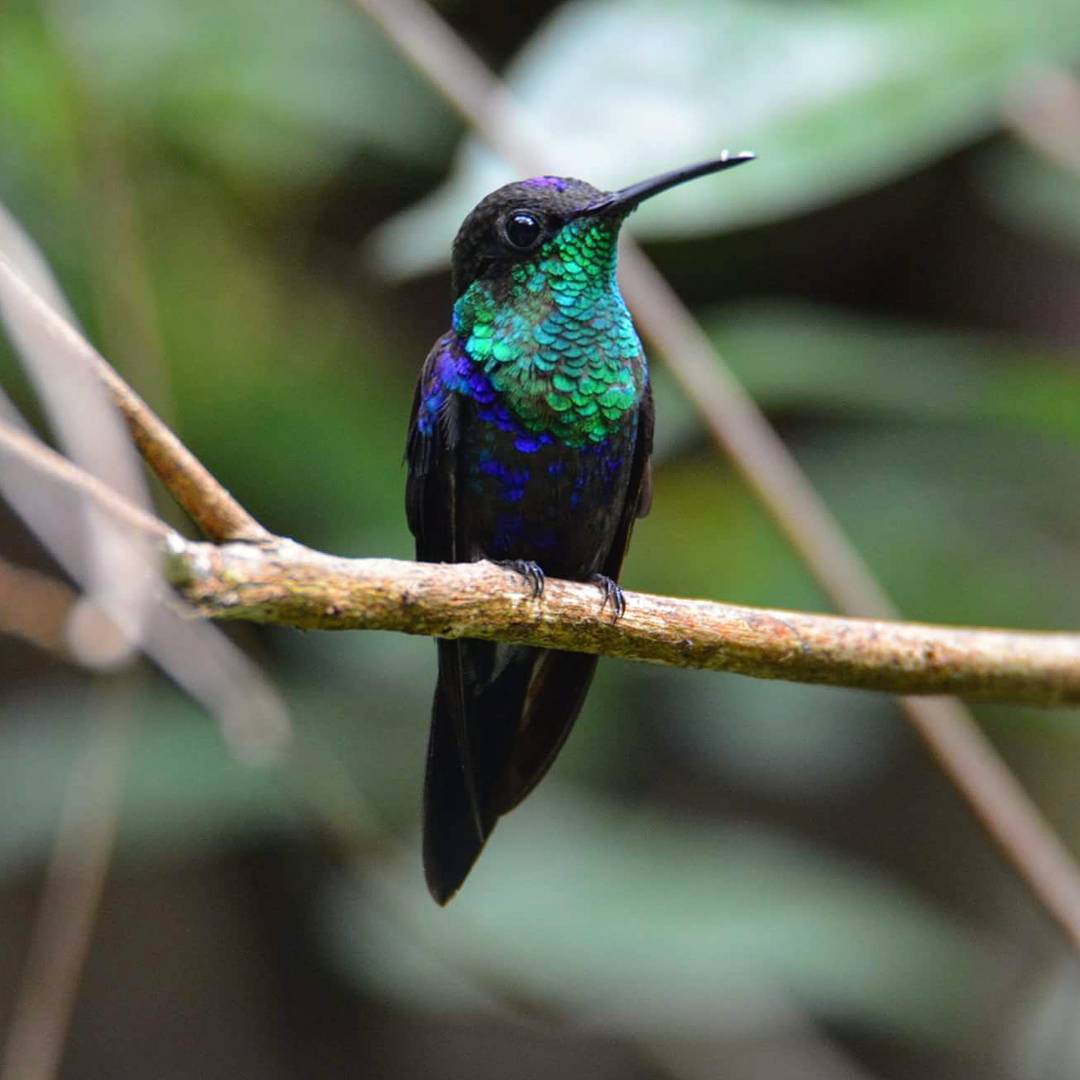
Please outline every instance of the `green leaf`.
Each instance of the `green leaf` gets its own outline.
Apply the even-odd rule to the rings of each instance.
[[[1001,98],[1016,77],[1033,65],[1080,54],[1080,21],[1070,0],[982,0],[850,0],[844,3],[809,0],[586,0],[562,6],[505,73],[511,88],[529,112],[528,133],[546,145],[544,171],[583,177],[601,186],[617,187],[675,166],[716,155],[723,147],[755,150],[761,160],[732,174],[700,181],[646,204],[634,219],[635,231],[646,237],[697,235],[790,216],[910,172],[993,128]],[[455,228],[478,198],[516,175],[472,139],[465,144],[452,179],[431,197],[391,222],[378,237],[377,255],[388,272],[407,274],[443,264]]]

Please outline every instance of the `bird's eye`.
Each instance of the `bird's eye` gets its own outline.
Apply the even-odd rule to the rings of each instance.
[[[536,244],[542,233],[542,228],[540,223],[534,215],[525,211],[516,211],[509,216],[504,225],[505,236],[510,245],[520,250],[528,250]]]

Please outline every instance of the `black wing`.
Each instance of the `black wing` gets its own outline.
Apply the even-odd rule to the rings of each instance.
[[[416,557],[422,561],[457,561],[456,487],[457,469],[457,449],[460,437],[460,398],[452,392],[439,393],[440,363],[454,344],[452,334],[446,334],[436,342],[423,364],[414,394],[406,444],[407,481],[406,486],[406,513],[408,525],[416,540]],[[421,410],[426,411],[434,424],[426,435],[421,428]]]
[[[508,812],[526,797],[547,772],[565,741],[583,705],[598,659],[595,655],[562,651],[543,651],[539,655],[528,691],[521,724],[503,782],[498,809],[500,814]],[[648,513],[652,500],[651,458],[653,444],[654,412],[651,387],[647,384],[639,410],[632,468],[619,524],[601,572],[613,581],[618,581],[634,521]]]
[[[484,828],[472,765],[466,710],[467,694],[462,642],[439,640],[438,646],[438,675],[430,729],[424,791],[424,865],[430,889],[438,902],[445,902],[481,850],[488,830]],[[455,343],[452,333],[439,338],[424,362],[415,390],[407,440],[406,517],[416,541],[416,556],[420,561],[455,562],[463,548],[458,529],[458,455],[462,404],[457,394],[441,386],[441,366]],[[421,413],[427,410],[428,431],[422,430]]]

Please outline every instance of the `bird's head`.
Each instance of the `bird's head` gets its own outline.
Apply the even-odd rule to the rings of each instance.
[[[512,268],[572,252],[571,258],[590,258],[597,274],[613,274],[617,235],[623,221],[642,201],[681,183],[745,163],[755,156],[749,153],[725,154],[717,159],[672,171],[614,192],[602,191],[579,179],[543,176],[507,184],[485,197],[467,216],[455,238],[452,251],[452,278],[454,297],[459,298],[475,281],[508,279]]]

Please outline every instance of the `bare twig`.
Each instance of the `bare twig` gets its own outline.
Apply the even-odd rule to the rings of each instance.
[[[1032,73],[1018,85],[1005,103],[1003,118],[1006,125],[1020,140],[1058,166],[1080,177],[1080,79],[1065,68],[1049,68]]]
[[[95,686],[89,741],[72,766],[55,842],[23,972],[0,1071],[7,1080],[48,1080],[58,1074],[67,1032],[99,908],[116,835],[124,777],[129,756],[133,707],[131,686],[119,681],[109,686]]]
[[[627,242],[623,257],[623,287],[640,321],[710,429],[799,555],[837,605],[851,614],[887,618],[896,615],[893,606],[770,424],[725,365],[697,322],[636,246]],[[1080,949],[1080,873],[1073,858],[963,707],[951,701],[900,699],[903,711],[1002,851],[1076,946]],[[458,35],[422,0],[353,0],[353,4],[376,21],[402,53],[497,150],[524,172],[540,172],[538,148],[528,135],[535,128],[510,100],[506,90]]]
[[[163,539],[172,532],[163,522],[140,508],[89,473],[79,468],[40,441],[0,420],[0,457],[7,456],[31,466],[50,479],[81,491],[84,495],[111,513],[121,522],[154,538]]]
[[[209,538],[215,540],[261,540],[268,536],[266,530],[245,510],[84,338],[31,289],[10,262],[0,255],[0,284],[22,303],[56,339],[61,339],[66,353],[79,359],[105,387],[127,424],[138,450],[178,502]]]
[[[72,462],[88,470],[115,491],[141,506],[150,505],[144,472],[125,429],[104,388],[81,361],[71,365],[67,338],[59,336],[21,292],[12,289],[10,280],[0,274],[0,320],[35,389],[58,445]],[[83,502],[72,505],[66,531],[76,533],[80,583],[92,603],[105,597],[116,619],[105,654],[95,649],[103,666],[119,665],[130,659],[136,649],[147,606],[149,551],[128,532],[117,527],[110,517]],[[0,205],[0,255],[33,291],[74,327],[76,322],[43,256],[19,223]],[[12,495],[21,508],[34,500],[33,492]],[[142,562],[142,572],[132,572]]]

